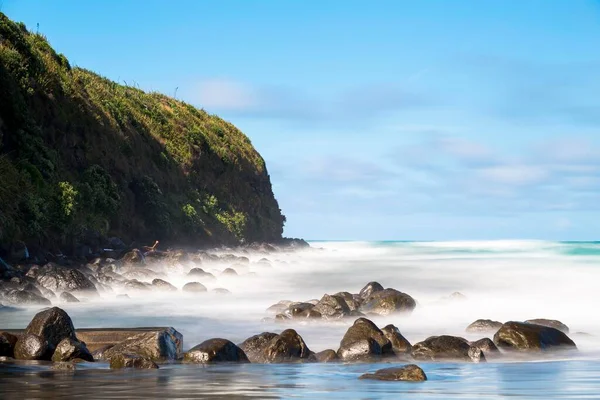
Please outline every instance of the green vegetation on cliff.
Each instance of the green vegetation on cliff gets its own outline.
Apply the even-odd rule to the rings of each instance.
[[[127,240],[149,240],[158,239],[189,244],[212,244],[280,240],[285,219],[274,197],[264,161],[246,136],[230,123],[187,104],[157,93],[146,93],[136,88],[118,84],[82,68],[72,68],[66,57],[53,51],[44,36],[28,32],[23,24],[13,22],[0,12],[0,244],[21,240],[33,245],[63,248],[82,242],[90,232],[119,236]]]

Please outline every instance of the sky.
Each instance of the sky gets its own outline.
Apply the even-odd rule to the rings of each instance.
[[[83,1],[0,0],[0,11],[45,35],[56,50],[65,54],[72,64],[91,69],[113,80],[173,96],[218,115],[240,127],[266,161],[276,197],[287,219],[285,236],[327,240],[478,240],[501,239],[585,240],[600,239],[600,1],[475,0],[353,1],[231,1]]]

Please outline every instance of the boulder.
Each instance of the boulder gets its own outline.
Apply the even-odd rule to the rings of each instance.
[[[176,360],[178,357],[178,348],[183,339],[180,333],[172,328],[166,329],[167,330],[138,333],[106,350],[100,355],[103,359],[110,360],[117,354],[136,354],[140,356],[148,358],[154,361],[159,361]]]
[[[284,312],[290,305],[294,303],[293,301],[287,300],[282,300],[275,304],[274,304],[268,308],[267,309],[266,311],[270,313],[276,314],[280,314]]]
[[[552,350],[567,349],[575,349],[576,345],[565,333],[555,328],[526,323],[510,321],[506,323],[498,330],[494,336],[494,342],[499,349],[525,351],[532,351],[536,352]]]
[[[487,319],[478,319],[472,323],[466,328],[466,332],[473,333],[495,333],[503,324],[500,322]]]
[[[401,367],[396,367],[381,369],[372,374],[367,373],[360,376],[359,379],[366,379],[388,381],[402,381],[419,382],[426,381],[427,379],[426,375],[422,369],[416,365],[412,364]]]
[[[158,365],[149,358],[135,354],[127,354],[119,353],[110,359],[110,368],[113,369],[131,368],[142,369],[159,369]]]
[[[358,295],[354,295],[348,292],[339,292],[337,293],[332,296],[337,297],[341,297],[345,302],[351,312],[353,311],[357,311],[360,307],[360,303],[359,298],[362,302],[362,300]]]
[[[368,360],[374,357],[393,355],[393,351],[392,344],[381,330],[371,321],[365,318],[359,318],[354,323],[347,331],[342,340],[337,353],[339,358],[343,360]]]
[[[25,330],[24,333],[38,336],[47,342],[50,350],[53,351],[60,342],[64,339],[70,339],[77,340],[74,327],[71,319],[65,311],[57,307],[52,307],[36,314]]]
[[[362,288],[359,293],[359,297],[363,299],[364,300],[366,299],[376,292],[383,291],[384,289],[382,285],[377,282],[370,282]]]
[[[37,282],[40,285],[55,292],[61,292],[66,291],[80,295],[89,296],[97,296],[98,294],[95,286],[80,270],[59,266],[53,263],[49,263],[39,268],[31,268],[27,274],[27,276],[33,277]]]
[[[226,268],[221,274],[221,275],[226,276],[237,276],[238,274],[234,269],[230,268]]]
[[[544,319],[533,319],[529,320],[524,321],[527,323],[544,326],[554,328],[566,334],[569,334],[569,327],[560,321],[556,320]]]
[[[216,278],[213,274],[206,272],[201,268],[192,268],[187,275],[187,276],[191,278],[206,279],[214,280]]]
[[[85,345],[85,344],[77,340],[74,340],[70,338],[65,338],[57,345],[53,355],[52,356],[52,361],[58,362],[71,361],[75,359],[81,359],[87,361],[93,362],[94,358],[93,357]]]
[[[264,349],[263,354],[265,362],[270,363],[297,362],[305,361],[310,357],[312,353],[300,335],[294,329],[287,329],[277,336],[271,339]]]
[[[177,291],[177,288],[168,282],[157,278],[152,281],[152,287],[160,291]]]
[[[75,296],[67,292],[62,292],[60,296],[59,295],[59,300],[66,303],[76,303],[80,302]]]
[[[150,291],[150,287],[146,284],[135,279],[133,279],[128,281],[124,284],[124,288],[131,291],[136,292],[145,292]]]
[[[416,302],[410,295],[400,292],[394,289],[386,289],[381,291],[377,291],[366,297],[360,308],[360,311],[366,313],[372,313],[382,315],[387,315],[401,312],[410,314],[416,306]]]
[[[125,265],[131,265],[136,266],[143,265],[145,262],[145,258],[142,252],[138,249],[133,249],[125,254],[121,259],[121,262]]]
[[[410,342],[402,335],[397,327],[391,324],[390,324],[381,329],[385,336],[390,342],[392,346],[393,352],[397,355],[409,354],[412,350],[412,346]]]
[[[18,341],[18,337],[7,332],[0,332],[0,357],[14,357],[14,349],[17,342]]]
[[[51,301],[46,298],[39,295],[33,292],[20,290],[9,290],[5,295],[4,298],[7,302],[12,304],[29,305],[52,305]]]
[[[250,362],[255,363],[264,363],[264,351],[266,347],[272,339],[278,336],[277,334],[269,332],[263,332],[263,333],[250,337],[240,344],[238,346],[243,350]]]
[[[14,358],[21,360],[46,360],[50,358],[51,353],[49,350],[47,341],[37,335],[24,333],[19,338],[14,347]]]
[[[479,348],[471,346],[468,341],[463,338],[445,335],[431,337],[421,342],[414,344],[411,352],[412,356],[415,360],[432,361],[457,361],[476,362],[485,361],[485,357]]]
[[[245,363],[249,362],[248,358],[242,349],[230,341],[225,339],[216,338],[214,339],[210,339],[194,347],[187,352],[184,357],[184,361],[194,363],[201,363],[230,362]]]
[[[188,282],[183,286],[182,290],[183,292],[192,293],[196,293],[205,292],[208,290],[205,286],[198,282]]]
[[[318,362],[323,363],[335,362],[339,360],[337,353],[337,352],[331,349],[326,349],[328,350],[325,350],[315,354],[315,357]]]
[[[315,306],[314,304],[306,302],[307,303],[293,303],[282,313],[285,315],[289,318],[293,318],[298,316],[302,317],[301,313],[302,314],[309,310],[313,309]],[[305,313],[304,316],[306,315]]]
[[[498,348],[491,339],[487,338],[483,338],[476,341],[470,343],[471,346],[480,349],[484,354],[488,358],[500,355],[500,352]]]
[[[330,319],[337,319],[345,316],[349,314],[350,310],[344,298],[340,296],[325,294],[318,303],[314,306],[313,310],[321,314],[323,318]]]

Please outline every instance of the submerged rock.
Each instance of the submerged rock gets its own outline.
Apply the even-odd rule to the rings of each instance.
[[[323,363],[335,362],[339,360],[336,350],[328,349],[326,350],[325,350],[315,354],[315,357],[318,362]]]
[[[202,284],[198,282],[188,282],[183,286],[182,290],[183,292],[192,293],[197,293],[206,292],[207,288]]]
[[[14,348],[14,358],[21,360],[47,360],[50,358],[51,352],[48,347],[47,341],[37,335],[25,333],[20,336]]]
[[[414,344],[411,352],[412,356],[415,360],[433,361],[446,361],[448,360],[457,361],[478,362],[485,361],[485,357],[482,351],[478,348],[470,345],[468,341],[462,338],[453,336],[443,335],[431,337],[421,342]]]
[[[77,340],[74,340],[70,338],[65,338],[58,344],[56,348],[52,357],[52,361],[58,362],[63,361],[71,361],[75,359],[81,359],[85,361],[93,362],[94,358],[93,357],[85,345],[85,344]]]
[[[159,369],[158,365],[149,358],[135,354],[128,354],[120,353],[113,356],[110,360],[110,368],[113,369],[131,368],[144,369]]]
[[[426,375],[422,369],[416,365],[412,364],[401,367],[397,367],[381,369],[372,374],[367,373],[360,376],[359,379],[366,379],[388,381],[404,381],[417,382],[426,381],[427,379]]]
[[[337,353],[339,358],[346,361],[369,360],[375,357],[379,357],[383,355],[393,355],[392,344],[382,331],[371,321],[365,318],[359,318],[354,323],[347,331],[342,339]]]
[[[487,319],[478,319],[472,323],[466,328],[466,332],[473,333],[495,333],[503,324],[500,322]]]
[[[240,344],[238,346],[243,350],[250,362],[255,363],[261,363],[265,362],[264,350],[272,339],[279,335],[274,333],[268,332],[263,332],[263,333],[250,337]]]
[[[566,334],[570,333],[569,332],[569,327],[560,321],[556,320],[544,319],[532,319],[530,320],[526,320],[525,322],[527,323],[544,326],[554,328]]]
[[[494,342],[499,348],[508,350],[529,351],[536,351],[534,352],[564,349],[575,349],[576,345],[565,333],[555,328],[526,323],[510,321],[504,324],[494,336]]]
[[[184,357],[184,361],[188,362],[197,363],[233,362],[245,363],[249,362],[248,358],[242,349],[230,341],[225,339],[216,338],[214,339],[210,339],[194,347],[187,352]]]
[[[277,336],[271,339],[264,349],[263,353],[264,359],[266,363],[273,363],[296,362],[308,360],[312,353],[300,335],[294,329],[287,329]]]
[[[410,295],[400,292],[394,289],[385,289],[381,291],[377,291],[366,297],[360,308],[360,311],[366,313],[372,313],[382,315],[387,315],[400,312],[411,313],[416,306],[416,302]]]

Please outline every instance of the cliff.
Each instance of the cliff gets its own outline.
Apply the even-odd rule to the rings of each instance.
[[[272,242],[280,240],[285,219],[273,194],[265,162],[246,136],[231,124],[200,109],[158,93],[147,93],[134,87],[120,85],[86,69],[71,67],[66,57],[54,51],[44,36],[28,32],[23,24],[13,22],[0,12],[0,244],[6,245],[23,240],[27,245],[66,251],[100,236],[119,236],[127,242],[133,240],[152,242],[156,239],[185,245],[212,245],[262,241]]]

